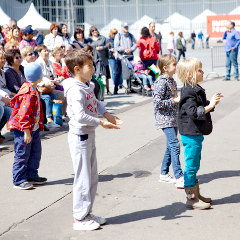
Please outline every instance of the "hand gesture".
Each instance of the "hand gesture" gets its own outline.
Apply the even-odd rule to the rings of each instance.
[[[115,116],[110,114],[111,113],[106,112],[104,115],[105,118],[111,123],[115,125],[120,125],[124,122],[123,121],[119,119],[119,118]]]
[[[110,129],[120,129],[117,125],[110,123],[111,122],[101,120],[100,123],[100,124],[103,128]]]
[[[32,139],[29,129],[25,129],[27,130],[24,130],[24,141],[27,145],[28,144],[32,141]]]
[[[6,106],[9,106],[10,105],[10,101],[9,97],[5,96],[7,97],[2,97],[1,101],[5,103]]]
[[[220,99],[224,96],[220,93],[217,93],[213,95],[210,101],[210,105],[213,107],[214,107],[218,104],[220,104],[218,103],[222,100]]]

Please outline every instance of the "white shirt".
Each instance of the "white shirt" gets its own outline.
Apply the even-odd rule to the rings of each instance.
[[[64,42],[62,38],[63,37],[58,36],[60,35],[55,36],[51,33],[50,33],[46,35],[44,40],[44,44],[49,50],[53,50],[56,47],[60,47],[63,43]]]
[[[170,36],[168,39],[167,49],[171,49],[169,50],[174,49],[176,48],[175,43],[175,41],[174,36]]]

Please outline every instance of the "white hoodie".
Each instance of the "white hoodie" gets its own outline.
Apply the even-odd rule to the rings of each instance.
[[[94,84],[91,82],[89,86],[73,78],[70,78],[63,81],[64,94],[67,99],[67,113],[70,119],[69,124],[69,132],[78,135],[87,134],[94,131],[99,124],[100,120],[98,118],[98,113],[102,115],[108,111],[105,108],[102,103],[97,100],[94,93]]]

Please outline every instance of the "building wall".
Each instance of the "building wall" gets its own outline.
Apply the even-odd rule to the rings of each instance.
[[[175,12],[177,12],[191,19],[200,14],[203,10],[208,9],[219,14],[226,14],[235,8],[240,5],[240,0],[32,0],[34,4],[39,11],[41,15],[51,22],[65,22],[72,26],[81,25],[86,22],[99,28],[101,28],[115,18],[120,20],[129,22],[131,24],[143,16],[147,15],[153,18],[158,22],[162,23],[168,16]],[[1,0],[0,4],[4,11],[12,18],[20,19],[26,13],[31,1],[27,0]]]

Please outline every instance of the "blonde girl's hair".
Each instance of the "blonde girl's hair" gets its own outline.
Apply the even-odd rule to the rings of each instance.
[[[27,46],[23,48],[20,52],[22,57],[25,58],[29,52],[33,52],[34,49],[30,46]]]
[[[202,68],[202,63],[196,58],[189,58],[182,61],[179,61],[177,65],[177,75],[180,80],[185,84],[191,85],[192,87],[197,85],[196,77],[197,73],[198,70]]]
[[[160,57],[158,60],[158,61],[157,65],[159,69],[161,74],[164,74],[165,73],[164,68],[165,67],[169,66],[172,62],[176,62],[176,58],[173,55],[169,54],[165,54],[161,56]]]

